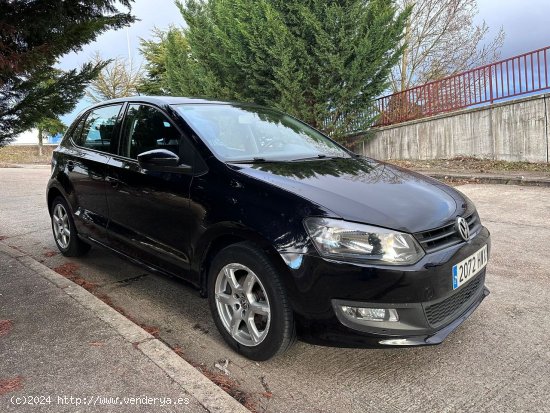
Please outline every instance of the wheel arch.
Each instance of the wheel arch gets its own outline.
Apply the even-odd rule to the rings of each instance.
[[[198,252],[196,261],[194,267],[198,274],[201,296],[207,297],[208,274],[213,258],[223,249],[231,245],[242,242],[249,242],[264,251],[281,272],[286,272],[284,262],[279,253],[270,241],[260,234],[248,228],[236,227],[233,225],[224,225],[205,233],[198,244]],[[283,274],[283,279],[287,279],[286,274]]]
[[[66,197],[59,188],[55,187],[52,187],[48,190],[47,195],[47,201],[48,211],[51,217],[52,213],[52,204],[55,198],[59,196],[64,197],[62,198],[67,199]]]
[[[52,177],[49,182],[47,188],[47,204],[50,217],[52,212],[51,209],[51,205],[53,201],[57,196],[61,196],[65,199],[74,214],[76,203],[76,199],[74,191],[71,183],[67,176],[63,173],[59,172]]]

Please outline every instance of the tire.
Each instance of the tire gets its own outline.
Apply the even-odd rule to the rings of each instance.
[[[88,252],[91,247],[90,245],[82,241],[78,236],[71,211],[64,197],[58,196],[53,201],[51,205],[51,216],[52,230],[57,247],[64,256],[73,257],[81,256]]]
[[[278,271],[266,254],[250,243],[244,242],[226,247],[216,255],[209,270],[208,279],[208,297],[210,309],[215,323],[224,339],[235,351],[252,360],[261,361],[267,360],[288,350],[296,339],[296,334],[293,313]]]

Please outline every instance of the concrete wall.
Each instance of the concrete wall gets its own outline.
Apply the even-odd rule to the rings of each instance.
[[[357,143],[353,149],[357,152],[378,159],[431,159],[452,158],[458,156],[470,156],[510,161],[549,162],[550,94],[545,94],[482,107],[454,112],[433,117],[375,129],[374,136],[366,141]]]

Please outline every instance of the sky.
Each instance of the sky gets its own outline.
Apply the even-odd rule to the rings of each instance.
[[[132,14],[139,20],[127,28],[106,32],[98,37],[96,41],[84,46],[80,52],[67,54],[61,58],[57,66],[64,70],[75,68],[91,60],[92,56],[98,51],[105,60],[118,57],[131,58],[134,66],[138,66],[144,62],[139,52],[140,38],[149,39],[154,28],[167,29],[170,25],[182,27],[185,23],[178,9],[173,0],[136,0],[132,7]],[[61,117],[64,123],[69,125],[80,111],[92,104],[84,98],[72,112]],[[127,9],[120,7],[123,11]]]
[[[506,34],[500,57],[505,58],[550,45],[550,18],[548,13],[550,0],[478,0],[479,15],[478,22],[485,21],[490,29],[488,38],[494,37],[502,26]],[[77,67],[90,60],[91,56],[98,50],[104,59],[119,57],[128,58],[129,53],[134,64],[139,66],[143,61],[139,53],[139,44],[140,38],[150,38],[152,31],[155,27],[165,29],[171,25],[180,26],[185,25],[183,19],[173,0],[136,0],[132,8],[132,12],[139,20],[127,29],[107,32],[98,37],[96,41],[86,46],[79,53],[71,53],[61,58],[58,65],[62,69],[69,69]],[[90,102],[83,99],[71,113],[61,117],[66,124],[71,123],[77,113],[89,106]]]
[[[550,17],[549,12],[550,0],[478,0],[478,4],[479,12],[478,19],[486,22],[490,29],[488,36],[495,36],[501,26],[505,32],[505,38],[503,47],[501,51],[501,57],[505,58],[520,54],[548,46],[550,46]]]

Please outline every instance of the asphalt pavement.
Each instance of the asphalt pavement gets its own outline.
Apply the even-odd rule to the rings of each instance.
[[[528,187],[509,185],[464,185],[457,187],[471,198],[477,205],[482,221],[492,232],[493,248],[489,263],[486,282],[492,293],[471,317],[441,345],[433,347],[373,350],[321,347],[299,342],[286,354],[267,362],[258,363],[242,358],[226,347],[210,316],[207,303],[196,291],[181,281],[149,273],[99,248],[93,248],[87,256],[77,259],[68,259],[58,254],[52,237],[45,199],[45,188],[50,169],[0,168],[0,237],[5,245],[73,279],[152,332],[193,365],[202,366],[207,374],[223,374],[256,411],[284,412],[382,412],[433,411],[550,412],[550,343],[550,188]],[[0,380],[8,370],[13,376],[18,354],[2,352],[0,360]],[[6,265],[2,259],[0,269]]]

